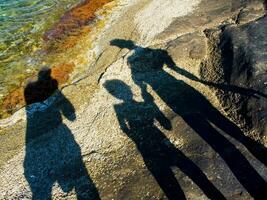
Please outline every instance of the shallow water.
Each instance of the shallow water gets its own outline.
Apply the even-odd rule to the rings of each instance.
[[[42,39],[44,32],[50,28],[63,14],[67,10],[75,4],[81,1],[78,0],[0,0],[0,102],[9,89],[17,87],[26,76],[41,67],[40,66],[41,60],[36,59],[34,55],[40,48],[42,44]]]

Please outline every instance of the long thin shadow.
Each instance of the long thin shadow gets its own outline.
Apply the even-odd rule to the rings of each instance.
[[[24,162],[24,175],[30,186],[33,200],[39,200],[43,199],[48,200],[52,198],[51,195],[53,185],[57,183],[64,192],[69,192],[74,189],[78,200],[87,199],[95,200],[100,199],[96,188],[88,173],[82,160],[80,147],[76,142],[70,130],[62,121],[61,112],[68,120],[75,121],[75,109],[65,96],[57,90],[58,88],[58,84],[56,80],[51,77],[51,70],[48,68],[43,68],[39,73],[38,80],[27,85],[24,92],[25,98],[27,105],[26,109],[27,113],[26,146],[26,152]],[[58,93],[58,97],[61,101],[55,106],[51,106],[45,109],[37,108],[31,108],[30,104],[37,102],[43,101],[57,91]],[[51,131],[56,128],[57,126],[57,130]]]
[[[218,189],[209,181],[204,173],[188,158],[179,150],[174,146],[171,143],[166,137],[154,124],[154,120],[156,120],[165,128],[171,130],[171,123],[163,114],[154,103],[153,98],[148,92],[144,97],[144,102],[137,102],[133,99],[133,95],[128,85],[118,80],[113,80],[105,82],[104,86],[109,92],[111,94],[117,98],[123,100],[123,102],[114,106],[115,111],[121,128],[124,132],[136,145],[144,160],[145,164],[169,199],[173,200],[186,199],[184,193],[174,175],[171,169],[172,166],[176,166],[196,183],[210,199],[225,199]]]
[[[209,120],[215,123],[219,128],[223,130],[232,137],[240,142],[259,160],[267,167],[267,149],[261,144],[244,135],[240,129],[232,122],[226,118],[219,112],[213,107],[211,105],[207,105],[204,109],[211,110],[207,113],[210,115]],[[244,88],[236,86],[210,82],[210,81],[201,80],[192,74],[183,69],[176,66],[174,62],[167,52],[164,51],[165,62],[167,66],[174,70],[178,73],[190,79],[212,87],[223,90],[224,91],[228,91],[242,95],[257,98],[257,99],[262,98],[267,98],[267,95],[261,92],[251,89]],[[208,103],[206,100],[202,101]]]
[[[208,86],[216,88],[227,92],[228,91],[230,92],[239,94],[244,96],[253,97],[257,99],[262,98],[266,98],[267,100],[267,94],[249,88],[245,88],[233,85],[220,83],[215,83],[213,82],[200,79],[194,75],[187,71],[177,66],[176,65],[169,55],[166,56],[166,61],[165,61],[169,68],[173,69],[173,70],[182,75],[190,79]]]
[[[186,123],[196,131],[224,160],[235,176],[254,199],[260,199],[262,195],[266,195],[267,191],[267,185],[265,181],[250,164],[237,148],[215,129],[209,124],[211,122],[226,133],[240,142],[258,159],[265,164],[267,158],[266,149],[261,145],[247,137],[243,133],[236,125],[226,118],[210,104],[210,102],[199,92],[181,80],[178,80],[163,70],[163,65],[166,65],[181,74],[193,80],[200,80],[190,73],[177,67],[172,59],[165,50],[157,49],[145,48],[135,45],[133,41],[129,40],[124,40],[116,39],[111,41],[111,45],[121,48],[126,48],[134,51],[128,58],[128,64],[131,68],[132,78],[137,85],[144,91],[145,85],[148,84],[173,111],[184,119]],[[251,95],[250,89],[247,93]]]

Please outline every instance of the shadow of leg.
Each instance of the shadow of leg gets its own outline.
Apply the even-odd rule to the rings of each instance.
[[[154,177],[165,194],[168,198],[170,200],[181,200],[186,199],[185,195],[177,180],[176,179],[174,174],[170,168],[170,167],[163,163],[166,161],[162,160],[158,161],[160,162],[155,162],[151,160],[146,160],[145,162],[147,167]]]
[[[39,183],[38,185],[34,184],[30,184],[31,189],[32,193],[32,200],[52,200],[51,193],[52,189],[52,185],[47,185],[47,183]]]
[[[184,173],[196,184],[198,185],[198,186],[205,194],[209,199],[224,200],[226,199],[220,191],[210,182],[206,176],[199,167],[182,153],[181,151],[177,150],[175,151],[175,155],[172,155],[172,158],[175,158],[175,165]],[[171,155],[171,153],[168,154]]]
[[[81,157],[72,160],[73,163],[71,164],[64,170],[68,172],[69,173],[64,175],[65,179],[66,180],[59,181],[60,184],[62,182],[61,186],[63,189],[65,185],[65,192],[70,192],[70,190],[75,189],[77,200],[100,200],[99,194],[97,189],[93,181],[89,175]]]
[[[234,123],[229,120],[216,110],[211,111],[213,112],[209,112],[208,117],[209,121],[211,121],[216,126],[222,130],[227,134],[234,138],[243,144],[254,156],[266,166],[267,166],[267,149],[261,144],[244,135],[244,134]]]
[[[100,198],[97,190],[93,182],[89,176],[85,177],[82,178],[87,180],[82,180],[77,184],[76,184],[75,188],[77,199],[78,200],[100,200]]]
[[[195,114],[197,115],[189,115],[183,117],[186,122],[191,127],[222,157],[230,169],[238,180],[244,187],[248,191],[250,195],[256,199],[261,199],[262,196],[267,194],[267,185],[263,178],[259,175],[257,171],[253,168],[247,160],[237,148],[223,136],[212,127],[204,118],[205,117]]]

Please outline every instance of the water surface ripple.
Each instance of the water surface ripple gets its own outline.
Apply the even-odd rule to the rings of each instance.
[[[23,74],[28,73],[36,67],[36,63],[32,62],[31,56],[41,45],[43,33],[51,27],[53,23],[59,19],[68,8],[81,1],[77,0],[0,0],[0,102],[6,92],[12,87],[18,86],[18,85],[22,78]]]

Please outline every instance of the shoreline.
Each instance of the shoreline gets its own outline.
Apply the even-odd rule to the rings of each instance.
[[[78,56],[80,49],[77,52],[77,48],[84,40],[88,40],[89,34],[101,23],[105,23],[104,20],[115,5],[108,7],[109,8],[104,7],[108,4],[114,4],[115,0],[100,0],[102,1],[94,0],[84,0],[73,7],[63,14],[59,21],[56,21],[52,27],[43,34],[43,42],[42,49],[38,50],[34,57],[41,60],[41,65],[51,67],[53,77],[59,82],[61,87],[67,84],[71,81],[72,74],[77,66],[82,62],[86,63],[86,61],[82,61]],[[16,87],[10,88],[8,93],[4,96],[0,102],[0,106],[1,110],[0,115],[0,120],[8,118],[12,116],[16,112],[25,106],[25,101],[23,95],[23,91],[28,82],[35,81],[38,71],[35,71],[27,75],[20,81],[20,86]],[[61,55],[66,53],[71,54],[72,51],[76,51],[76,55],[72,56],[69,60]],[[80,52],[81,55],[84,52]]]
[[[128,10],[132,17],[143,4],[135,6],[136,2],[131,0],[127,1],[115,0],[113,4],[107,4],[108,12],[102,13],[101,9],[98,14],[103,14],[104,18],[98,22],[90,34],[84,37],[84,41],[80,44],[76,45],[75,49],[79,49],[76,60],[72,60],[72,57],[69,57],[69,52],[65,53],[68,54],[62,59],[69,59],[75,63],[75,68],[70,77],[67,83],[63,84],[60,90],[72,103],[78,116],[80,115],[91,100],[95,94],[95,92],[99,87],[99,78],[114,61],[115,57],[121,55],[119,50],[110,49],[106,50],[109,44],[110,39],[114,37],[114,28],[109,28],[114,26],[121,29],[121,26],[126,27],[124,23],[128,24],[126,18],[121,25],[121,20]],[[7,161],[11,159],[21,151],[24,147],[26,122],[26,111],[25,107],[22,107],[15,112],[11,116],[4,119],[0,119],[0,135],[3,142],[2,148],[3,152],[3,156],[0,157],[0,168],[4,167]],[[30,109],[34,110],[44,106],[54,106],[54,103],[58,100],[55,95],[40,103],[36,103],[32,104]],[[77,95],[77,88],[78,88],[86,95]],[[134,30],[130,29],[124,33],[120,32],[118,33],[128,34]],[[84,48],[83,43],[90,44],[90,47]],[[106,53],[110,59],[106,60],[105,59]],[[69,124],[64,118],[64,122]],[[125,36],[117,36],[121,38]],[[87,60],[83,60],[85,56]]]

